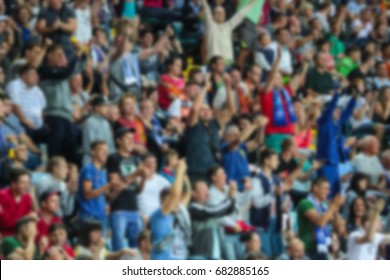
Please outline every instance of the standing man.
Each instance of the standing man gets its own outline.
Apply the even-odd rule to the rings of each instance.
[[[76,32],[77,26],[77,22],[75,17],[75,13],[73,9],[68,8],[64,2],[60,0],[48,0],[48,8],[42,8],[39,13],[37,22],[36,29],[39,34],[44,37],[46,36],[50,39],[55,43],[63,46],[66,55],[69,60],[73,56],[75,51],[71,39],[72,34]]]
[[[115,135],[117,146],[117,152],[109,156],[107,162],[107,171],[110,182],[116,182],[121,181],[125,184],[123,189],[111,189],[107,195],[110,203],[110,220],[112,232],[112,248],[115,252],[126,247],[126,238],[130,247],[136,247],[138,235],[142,230],[142,220],[139,211],[137,198],[137,194],[141,191],[143,186],[138,179],[145,175],[144,169],[139,167],[140,159],[134,153],[134,129],[128,128],[120,128]]]
[[[79,193],[80,208],[79,217],[81,221],[89,219],[98,220],[104,229],[106,224],[106,208],[105,195],[112,189],[123,188],[123,183],[119,181],[113,181],[108,183],[106,171],[104,169],[108,154],[108,147],[106,143],[102,141],[96,141],[91,144],[91,161],[82,168],[80,172],[78,195]]]

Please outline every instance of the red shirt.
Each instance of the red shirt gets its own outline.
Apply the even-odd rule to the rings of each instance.
[[[286,102],[283,95],[281,93],[281,97],[283,101],[283,107],[288,121],[288,125],[284,126],[274,126],[273,113],[274,113],[273,102],[273,91],[266,93],[260,93],[260,98],[261,108],[263,115],[267,117],[269,121],[266,126],[265,131],[266,135],[275,134],[287,134],[294,135],[294,123],[290,122],[290,118]],[[291,97],[293,94],[288,84],[285,88]]]
[[[32,199],[29,193],[22,194],[19,202],[17,202],[12,194],[10,187],[8,187],[0,191],[0,231],[3,237],[15,235],[15,226],[18,220],[23,217],[31,213],[33,204],[32,203]]]
[[[131,121],[124,117],[120,117],[118,121],[121,127],[127,128],[131,128],[135,130],[134,137],[134,141],[136,144],[140,144],[145,146],[147,141],[146,136],[146,132],[145,127],[141,119],[137,118],[139,117],[133,117],[135,118]]]
[[[146,7],[163,8],[163,1],[161,0],[144,0],[143,2],[143,6]]]
[[[41,216],[37,223],[37,232],[38,232],[36,241],[37,240],[38,241],[43,237],[47,237],[49,228],[52,224],[58,223],[62,223],[62,219],[60,217],[54,216],[53,216],[48,224],[45,219],[42,217]]]
[[[69,245],[65,244],[64,243],[63,248],[66,252],[71,258],[75,258],[75,254],[73,250]]]

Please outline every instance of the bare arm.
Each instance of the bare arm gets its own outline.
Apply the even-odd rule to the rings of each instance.
[[[84,180],[83,183],[82,188],[83,186],[83,194],[86,200],[89,200],[97,197],[103,194],[107,193],[111,186],[111,183],[109,183],[98,189],[93,189],[92,186],[92,182],[88,180]]]
[[[247,14],[253,7],[257,1],[261,1],[259,0],[252,0],[249,4],[233,15],[232,18],[226,23],[230,25],[231,30],[234,30],[243,20]]]
[[[304,213],[305,217],[311,222],[316,225],[316,226],[321,227],[325,226],[333,217],[334,213],[338,210],[338,207],[334,204],[332,203],[329,208],[327,212],[325,214],[321,215],[314,209],[311,209]]]
[[[228,74],[225,74],[224,79],[224,81],[227,93],[227,101],[226,108],[220,112],[217,112],[217,113],[216,117],[221,128],[224,128],[226,124],[230,121],[234,114],[236,110],[235,105],[233,94],[233,91],[231,87],[231,82],[230,78]]]
[[[77,22],[75,18],[69,18],[67,22],[61,22],[59,26],[60,29],[65,32],[74,33],[76,30],[77,26]]]
[[[306,76],[308,68],[308,63],[304,63],[302,71],[298,74],[295,75],[292,79],[289,84],[291,91],[292,89],[293,95],[297,91],[302,84],[303,81]]]
[[[275,60],[268,77],[266,81],[266,83],[262,91],[263,93],[267,93],[271,91],[272,90],[274,86],[274,82],[276,75],[277,74],[279,70],[279,66],[281,58],[281,49],[282,48],[278,47],[277,56],[276,60]]]
[[[179,202],[181,198],[184,180],[185,175],[186,171],[186,165],[185,160],[181,160],[179,163],[175,180],[170,190],[168,198],[166,200],[162,206],[162,212],[166,215],[171,213],[174,209],[175,205]]]
[[[188,123],[189,121],[189,126],[194,126],[198,123],[199,117],[199,112],[202,105],[204,101],[206,95],[210,88],[210,76],[206,77],[206,84],[203,89],[199,92],[192,106],[190,113]]]
[[[372,242],[374,238],[376,230],[377,225],[380,217],[380,213],[381,213],[385,205],[385,204],[384,200],[380,200],[375,203],[375,205],[368,211],[370,211],[370,215],[369,224],[368,230],[366,230],[365,235],[361,237],[356,238],[355,242],[358,244],[362,244]]]

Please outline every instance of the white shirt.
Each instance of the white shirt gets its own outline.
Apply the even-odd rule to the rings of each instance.
[[[92,37],[92,33],[91,16],[90,9],[91,8],[87,7],[83,9],[75,9],[75,14],[77,22],[77,28],[75,34],[74,34],[78,41],[79,42],[83,44],[88,43]]]
[[[381,244],[384,238],[384,234],[377,233],[375,234],[372,242],[362,243],[364,244],[359,244],[356,242],[357,238],[363,237],[365,233],[365,229],[360,229],[351,233],[348,239],[347,248],[347,260],[374,260],[377,258],[379,245]]]
[[[355,172],[359,172],[368,175],[371,184],[377,184],[379,180],[380,176],[384,174],[384,170],[382,165],[378,156],[369,156],[363,153],[359,153],[353,160],[352,163],[353,169],[354,167]]]
[[[373,29],[373,26],[371,22],[368,22],[364,24],[360,19],[355,19],[352,24],[352,28],[354,29],[361,25],[363,25],[363,28],[358,32],[357,37],[360,38],[367,38],[370,34]]]
[[[17,105],[20,106],[21,110],[25,117],[33,122],[36,128],[40,128],[43,124],[42,113],[46,106],[46,100],[42,91],[38,86],[34,86],[30,88],[19,78],[9,83],[6,91],[11,98],[12,102]]]
[[[154,174],[151,178],[146,181],[144,185],[143,190],[138,196],[138,203],[139,209],[141,214],[147,216],[145,217],[150,217],[155,211],[161,207],[160,198],[160,194],[163,189],[170,187],[170,182],[159,174]]]

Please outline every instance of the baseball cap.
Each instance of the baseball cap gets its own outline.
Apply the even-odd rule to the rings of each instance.
[[[96,97],[92,99],[90,103],[93,107],[98,106],[109,105],[109,102],[102,96],[96,96]]]
[[[47,200],[49,197],[55,194],[57,194],[59,196],[62,194],[59,191],[49,190],[44,192],[39,196],[39,201],[40,203]]]
[[[135,133],[135,129],[131,128],[126,128],[122,127],[122,128],[117,129],[115,133],[115,137],[116,139],[119,138],[128,133]]]

